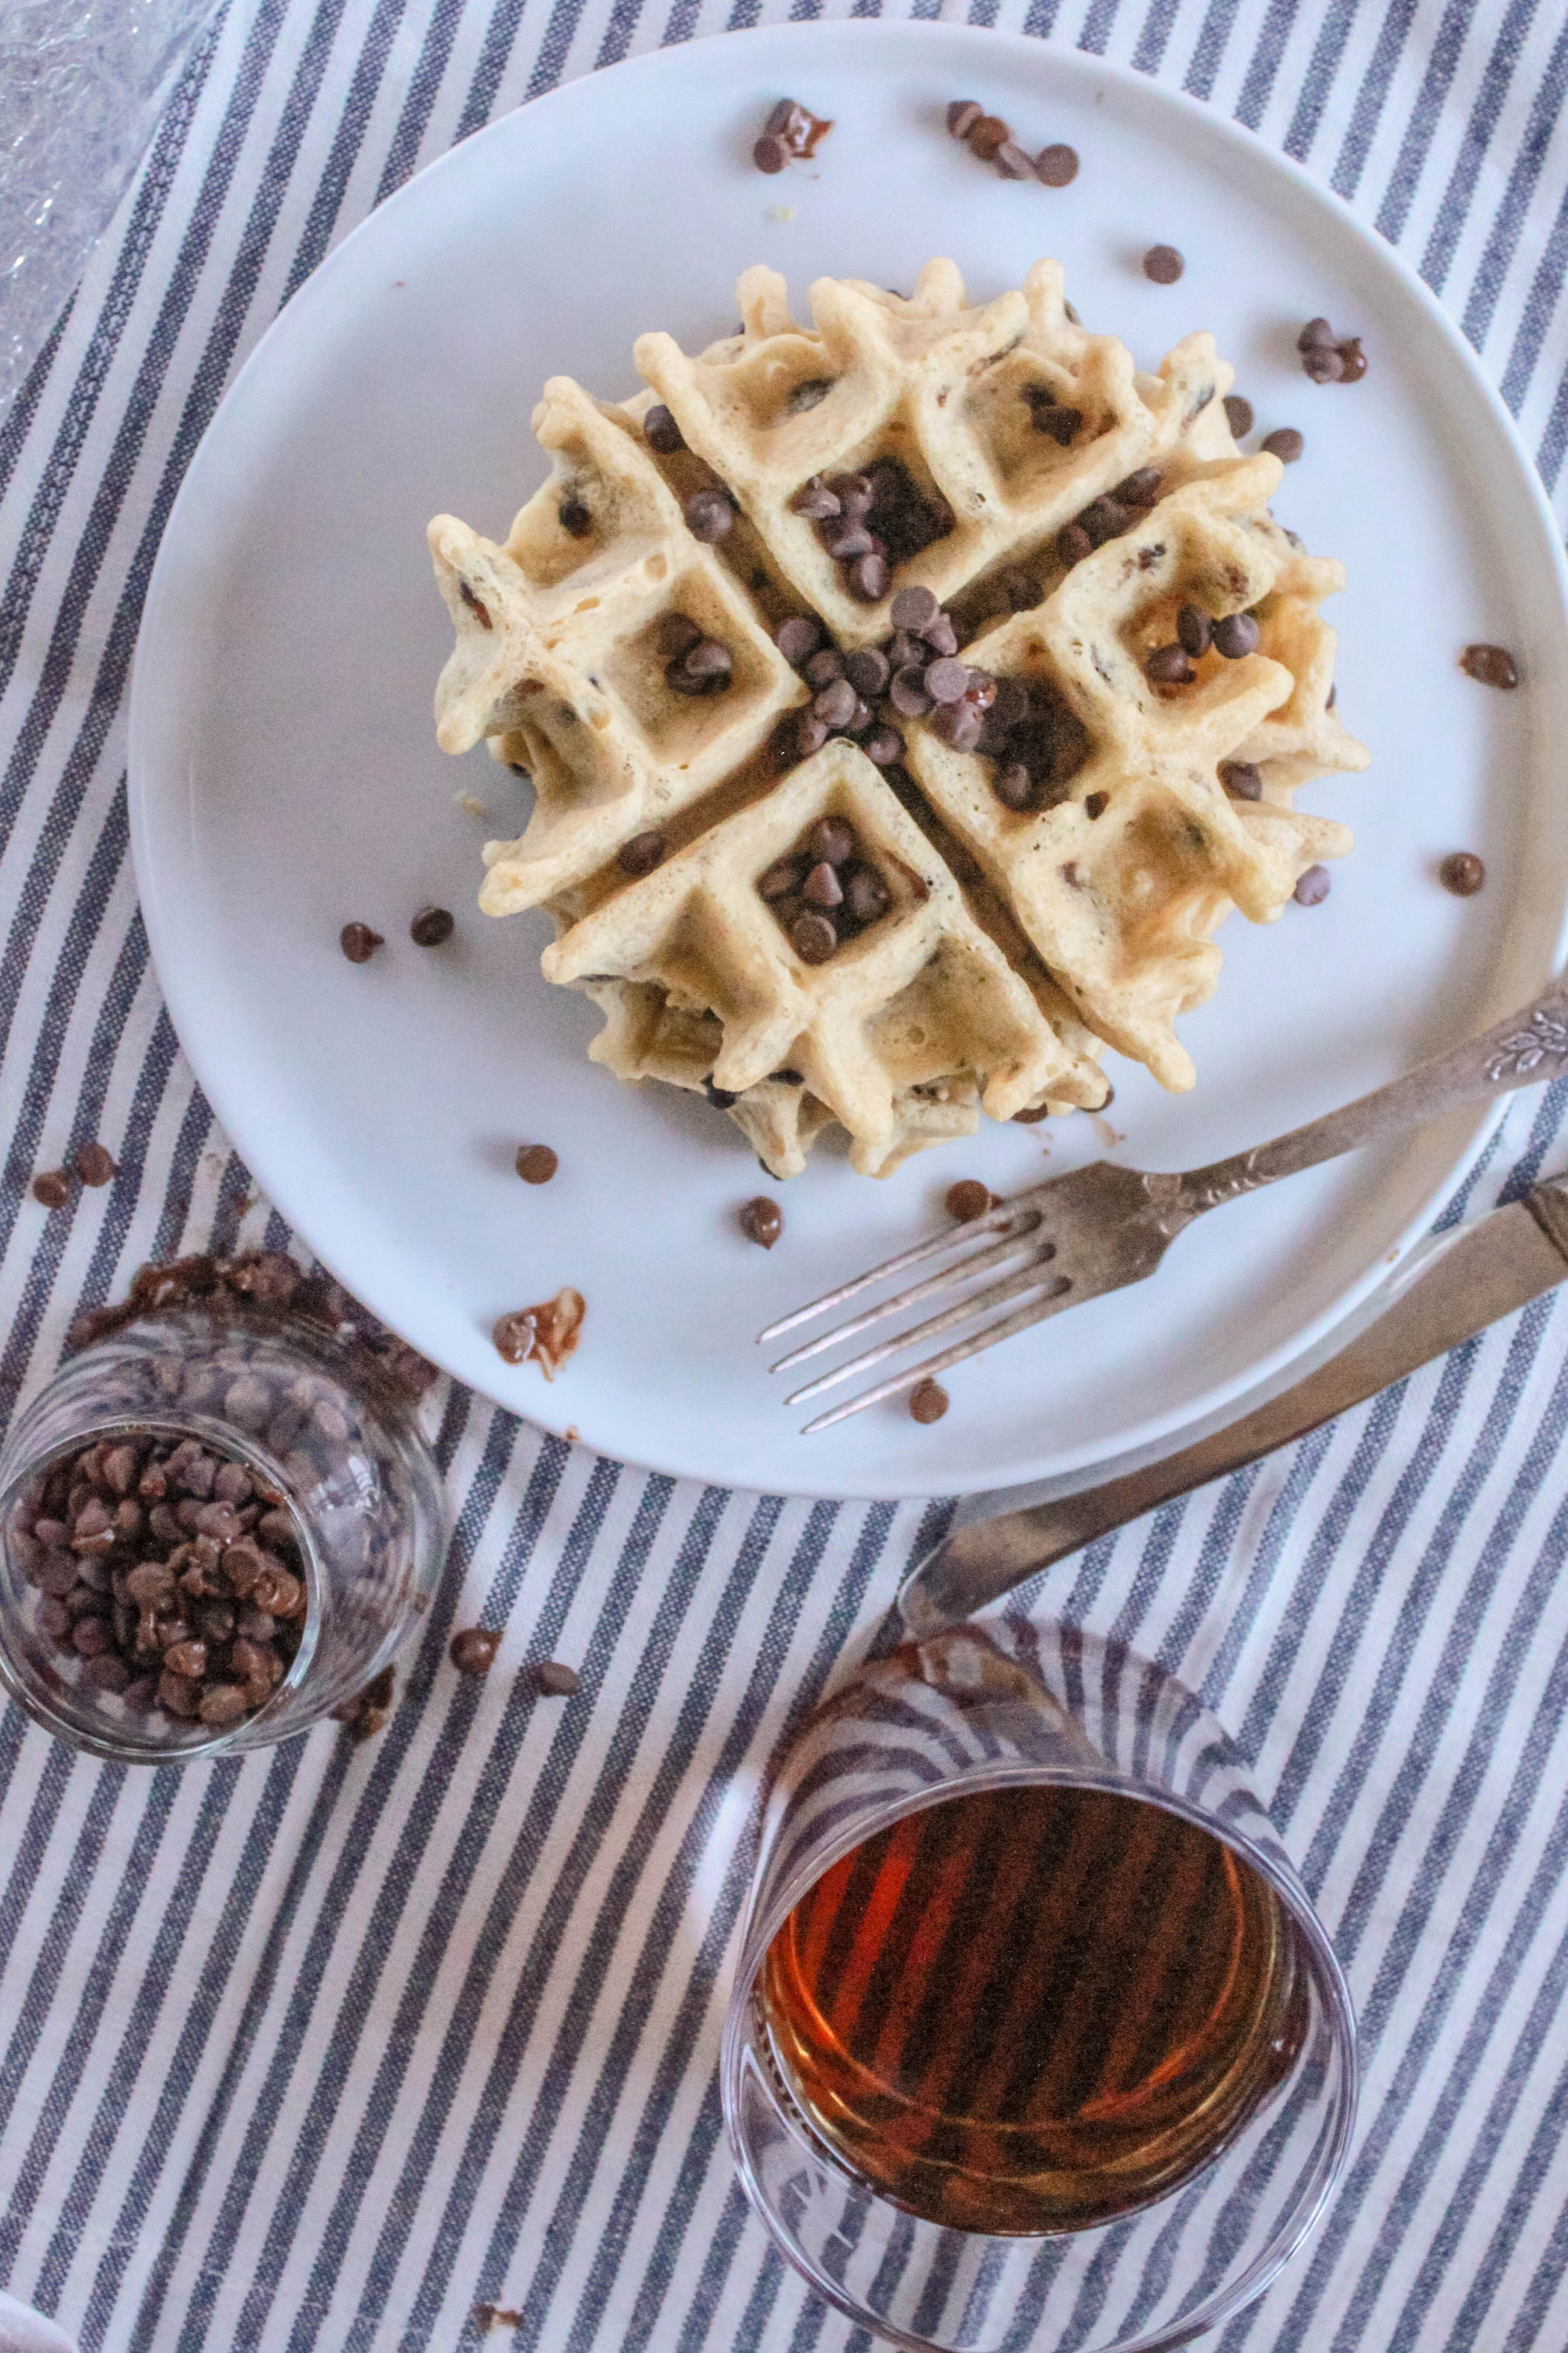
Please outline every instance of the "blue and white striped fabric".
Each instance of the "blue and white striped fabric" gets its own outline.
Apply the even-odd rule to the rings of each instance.
[[[945,1524],[945,1507],[810,1505],[685,1486],[599,1461],[457,1392],[442,1397],[439,1446],[458,1519],[454,1557],[384,1734],[357,1748],[331,1730],[246,1762],[146,1777],[95,1767],[0,1717],[0,2279],[97,2353],[418,2353],[473,2341],[479,2304],[516,2312],[518,2353],[866,2353],[777,2261],[734,2187],[720,2129],[713,2063],[759,1770],[846,1652],[872,1633],[908,1558]],[[1050,1603],[1155,1655],[1199,1688],[1238,1740],[1339,1946],[1363,2018],[1368,2083],[1353,2165],[1312,2251],[1222,2343],[1300,2353],[1510,2353],[1568,2342],[1568,1304],[1545,1302],[1284,1455],[1138,1526],[1058,1573]],[[213,1127],[159,1004],[128,862],[123,776],[126,676],[153,555],[180,475],[237,364],[333,241],[422,164],[504,108],[636,50],[817,9],[805,1],[307,0],[228,0],[62,327],[1,432],[0,1118],[10,1139],[0,1200],[7,1320],[0,1398],[47,1374],[78,1302],[114,1294],[142,1258],[199,1245],[288,1239]],[[1568,24],[1542,0],[972,0],[971,19],[1107,55],[1195,93],[1308,163],[1420,268],[1480,348],[1553,490],[1568,447]],[[1479,1205],[1562,1161],[1565,1089],[1518,1102],[1470,1198]],[[46,1216],[27,1181],[95,1135],[120,1160],[120,1181]],[[449,1631],[480,1620],[508,1629],[500,1668],[479,1685],[444,1665]],[[555,1654],[583,1669],[577,1701],[537,1701],[506,1667]]]

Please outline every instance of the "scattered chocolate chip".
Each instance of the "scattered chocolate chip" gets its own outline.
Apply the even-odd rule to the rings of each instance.
[[[858,864],[847,870],[845,881],[845,903],[849,915],[859,925],[868,926],[881,919],[891,904],[891,895],[881,876],[875,869],[863,864]]]
[[[1360,338],[1353,337],[1341,341],[1337,347],[1341,367],[1338,381],[1347,384],[1360,381],[1366,374],[1368,362]]]
[[[861,696],[874,698],[885,693],[891,676],[892,666],[885,653],[877,648],[865,648],[851,653],[845,658],[845,675]]]
[[[1083,525],[1075,520],[1063,525],[1058,531],[1055,543],[1058,554],[1064,564],[1070,568],[1092,552],[1096,543]]]
[[[820,965],[830,960],[838,946],[837,932],[831,919],[824,914],[813,912],[801,915],[793,925],[790,935],[795,952],[801,961],[809,965]]]
[[[1152,682],[1162,685],[1184,685],[1191,682],[1195,674],[1190,658],[1179,643],[1171,643],[1156,649],[1148,655],[1144,666],[1146,675]]]
[[[1478,892],[1484,883],[1485,872],[1483,861],[1472,852],[1455,852],[1443,858],[1438,872],[1443,887],[1456,896],[1470,897]]]
[[[807,848],[812,859],[824,861],[834,867],[841,866],[855,854],[858,839],[853,827],[841,817],[827,815],[815,822],[807,835]]]
[[[946,117],[948,130],[950,136],[959,141],[966,139],[971,129],[982,117],[983,110],[977,101],[967,99],[950,102],[948,107]]]
[[[470,1677],[482,1677],[489,1674],[504,1638],[498,1630],[470,1628],[455,1632],[449,1644],[449,1654],[452,1665],[460,1672]]]
[[[926,692],[937,704],[955,704],[962,698],[969,684],[970,675],[968,665],[955,658],[940,658],[928,665],[924,674],[924,685]]]
[[[1460,667],[1474,680],[1500,689],[1513,689],[1518,685],[1518,671],[1513,656],[1503,647],[1487,643],[1475,643],[1466,646],[1460,658]]]
[[[534,1670],[534,1678],[539,1690],[544,1695],[562,1698],[575,1695],[581,1688],[581,1678],[574,1669],[560,1662],[550,1661],[539,1664]]]
[[[687,528],[697,540],[705,544],[715,544],[727,536],[735,523],[735,511],[722,491],[706,486],[695,492],[687,499],[683,511]]]
[[[753,150],[753,159],[756,168],[767,175],[775,175],[784,170],[790,159],[790,151],[782,139],[772,133],[765,132],[756,141]]]
[[[903,717],[912,719],[924,716],[931,710],[933,699],[926,689],[922,670],[912,666],[897,671],[890,683],[889,698],[897,712]]]
[[[993,777],[993,790],[995,796],[1006,806],[1017,812],[1022,812],[1030,808],[1033,802],[1035,791],[1034,780],[1028,767],[1020,762],[1010,762],[997,767]]]
[[[1304,450],[1304,437],[1297,428],[1285,427],[1276,429],[1263,438],[1261,445],[1262,449],[1276,456],[1284,463],[1289,464],[1299,460]]]
[[[1048,145],[1040,151],[1035,162],[1035,170],[1040,180],[1047,187],[1061,188],[1070,185],[1080,170],[1080,159],[1077,153],[1071,145],[1060,142]]]
[[[31,1189],[33,1198],[48,1209],[54,1210],[66,1206],[72,1199],[73,1186],[71,1175],[64,1168],[41,1173],[33,1179]]]
[[[924,1425],[937,1422],[948,1412],[950,1401],[948,1393],[939,1382],[927,1377],[915,1384],[909,1394],[909,1413],[916,1422]]]
[[[837,494],[814,476],[797,490],[788,503],[790,510],[812,521],[822,521],[836,517],[843,511]]]
[[[1142,265],[1144,275],[1153,283],[1169,286],[1180,279],[1185,270],[1185,260],[1179,250],[1171,245],[1161,244],[1151,247],[1144,255]]]
[[[1297,903],[1304,906],[1312,906],[1320,904],[1329,895],[1331,881],[1327,869],[1319,863],[1306,869],[1298,880],[1292,894]]]
[[[945,1206],[949,1214],[958,1222],[968,1222],[986,1213],[992,1206],[993,1199],[989,1188],[977,1179],[958,1180],[949,1188],[945,1196]]]
[[[685,656],[703,642],[703,631],[698,623],[683,613],[673,611],[665,615],[658,625],[656,642],[659,654],[673,660]]]
[[[118,1165],[102,1143],[94,1141],[80,1147],[73,1158],[75,1171],[84,1185],[97,1188],[109,1184],[118,1173]]]
[[[824,860],[811,870],[802,887],[801,895],[810,906],[825,912],[832,912],[844,904],[844,890],[835,868]]]
[[[1243,658],[1256,651],[1260,641],[1260,628],[1255,618],[1247,612],[1238,612],[1214,620],[1211,634],[1214,650],[1226,659],[1233,660]]]
[[[727,1110],[739,1099],[739,1092],[717,1086],[710,1073],[703,1081],[703,1090],[707,1100],[712,1108]]]
[[[466,579],[460,578],[458,584],[461,600],[468,608],[473,611],[484,630],[491,631],[494,626],[493,620],[487,608]]]
[[[1157,502],[1163,477],[1159,469],[1151,466],[1138,469],[1115,486],[1109,496],[1117,505],[1136,510],[1152,508]]]
[[[1310,381],[1319,385],[1338,381],[1343,374],[1344,363],[1338,349],[1331,344],[1313,344],[1301,353],[1301,366]]]
[[[1260,770],[1256,764],[1238,761],[1227,761],[1220,764],[1218,772],[1221,783],[1230,798],[1246,801],[1256,801],[1262,799],[1262,779]]]
[[[1297,338],[1297,351],[1304,356],[1309,350],[1333,346],[1336,340],[1330,321],[1321,316],[1309,320],[1300,332]]]
[[[901,764],[906,748],[904,739],[897,730],[890,726],[878,726],[861,739],[861,749],[876,767],[884,768]]]
[[[940,608],[938,599],[929,587],[923,585],[909,585],[897,592],[890,605],[890,618],[895,629],[906,630],[919,635],[935,620]]]
[[[519,1147],[515,1164],[517,1176],[527,1184],[537,1186],[549,1182],[556,1175],[559,1165],[558,1154],[551,1148],[540,1143]]]
[[[572,537],[580,539],[588,535],[593,528],[593,518],[590,509],[580,499],[569,498],[561,503],[557,514],[562,527]]]
[[[983,715],[966,700],[961,699],[956,702],[937,706],[931,715],[930,722],[933,733],[953,750],[966,753],[975,751],[981,743],[984,725]]]
[[[1086,795],[1084,804],[1085,814],[1091,820],[1097,820],[1104,813],[1108,804],[1108,794],[1101,790]]]
[[[451,938],[455,930],[455,920],[450,911],[436,906],[427,906],[415,915],[410,925],[410,936],[415,943],[423,947],[432,947],[443,944]]]
[[[658,829],[647,829],[629,838],[617,852],[617,862],[623,872],[636,879],[651,874],[662,862],[666,853],[665,838]]]
[[[1051,1116],[1048,1105],[1042,1105],[1036,1107],[1028,1108],[1012,1115],[1014,1123],[1029,1125],[1040,1123]]]
[[[778,861],[762,874],[757,886],[761,898],[771,903],[798,892],[804,878],[805,861],[799,858],[787,858]]]
[[[1058,404],[1048,398],[1043,400],[1031,400],[1033,430],[1054,439],[1062,448],[1070,447],[1081,427],[1083,421],[1082,412],[1071,406]]]
[[[384,938],[361,922],[350,922],[343,926],[340,936],[341,953],[351,962],[358,965],[368,962],[377,948],[384,944]]]
[[[1223,404],[1232,435],[1239,440],[1254,430],[1255,412],[1252,404],[1242,395],[1233,393],[1224,396]]]
[[[858,698],[855,688],[843,676],[833,679],[814,695],[812,710],[830,729],[838,730],[846,727],[854,715]]]
[[[646,412],[643,421],[644,437],[650,448],[660,455],[673,455],[685,449],[686,445],[680,429],[669,408],[665,404],[655,404]]]
[[[1213,631],[1210,616],[1189,602],[1182,606],[1177,614],[1176,626],[1178,642],[1185,653],[1195,660],[1201,657],[1209,649]]]
[[[885,557],[873,551],[857,558],[847,568],[846,586],[858,601],[869,604],[877,603],[886,591],[890,576],[889,566]]]
[[[829,646],[813,653],[803,665],[802,673],[808,684],[819,690],[829,686],[845,676],[845,658],[835,647]]]
[[[746,1237],[765,1249],[771,1250],[780,1236],[783,1229],[782,1212],[778,1203],[767,1196],[758,1196],[748,1201],[740,1212],[740,1223]]]
[[[971,122],[965,136],[971,153],[985,161],[993,160],[1003,144],[1011,139],[1011,130],[1007,123],[1000,118],[983,114]]]
[[[775,640],[778,649],[785,660],[799,670],[821,649],[823,640],[822,626],[812,616],[798,615],[790,618],[778,626]]]
[[[994,160],[1000,176],[1010,180],[1032,179],[1037,176],[1033,160],[1026,151],[1012,139],[1004,141],[996,150]]]

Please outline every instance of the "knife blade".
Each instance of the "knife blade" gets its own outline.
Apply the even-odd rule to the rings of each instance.
[[[1382,1315],[1362,1329],[1344,1349],[1259,1408],[1170,1456],[1091,1488],[960,1528],[915,1566],[901,1588],[896,1605],[912,1633],[921,1637],[960,1622],[1028,1578],[1163,1504],[1265,1456],[1364,1401],[1568,1278],[1568,1176],[1549,1180],[1465,1230]]]

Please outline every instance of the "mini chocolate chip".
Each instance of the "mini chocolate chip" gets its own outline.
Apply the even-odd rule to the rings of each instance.
[[[958,642],[956,630],[949,615],[944,610],[939,610],[920,633],[934,655],[943,658],[953,656],[957,653]]]
[[[1304,906],[1312,906],[1321,904],[1329,894],[1331,881],[1327,869],[1319,863],[1306,869],[1296,882],[1292,895],[1297,902]]]
[[[64,1168],[41,1173],[33,1179],[31,1189],[33,1198],[49,1210],[65,1207],[73,1198],[73,1185],[70,1174]]]
[[[1053,188],[1062,188],[1071,184],[1080,170],[1080,159],[1076,151],[1069,144],[1058,142],[1048,145],[1041,150],[1035,161],[1035,171],[1042,184]]]
[[[1211,632],[1214,650],[1228,660],[1240,659],[1256,650],[1261,633],[1257,621],[1250,613],[1239,612],[1214,620]]]
[[[909,1413],[916,1422],[924,1425],[937,1422],[948,1412],[950,1401],[948,1393],[939,1382],[926,1377],[915,1385],[909,1395]]]
[[[770,132],[764,132],[755,142],[753,153],[754,164],[759,171],[770,176],[778,174],[785,168],[790,158],[790,152],[781,137]]]
[[[1165,685],[1184,685],[1191,682],[1195,675],[1190,658],[1179,643],[1171,643],[1156,649],[1149,654],[1144,665],[1146,676],[1154,683]]]
[[[886,654],[879,648],[865,648],[851,653],[845,660],[845,674],[859,694],[868,697],[881,696],[885,690],[891,676],[891,665]]]
[[[75,1171],[84,1185],[96,1188],[108,1184],[118,1173],[117,1164],[104,1146],[96,1141],[81,1146],[73,1158]],[[117,1449],[122,1455],[125,1449]]]
[[[981,713],[966,701],[961,699],[955,703],[938,706],[931,716],[930,724],[934,733],[953,750],[962,753],[974,752],[981,743],[984,723]]]
[[[820,719],[813,710],[809,709],[793,715],[784,722],[786,750],[784,754],[786,764],[809,759],[827,743],[830,732],[826,722]]]
[[[562,527],[570,536],[580,539],[586,536],[593,529],[593,518],[590,509],[580,499],[569,498],[562,503],[558,510],[558,517]]]
[[[666,852],[665,837],[658,829],[647,829],[630,837],[617,852],[617,862],[623,872],[635,879],[649,875],[662,863]]]
[[[1518,671],[1513,656],[1503,647],[1488,643],[1475,643],[1466,646],[1460,659],[1460,667],[1474,680],[1500,689],[1513,689],[1518,685]]]
[[[982,117],[983,110],[977,101],[971,99],[952,101],[947,108],[946,120],[949,135],[960,141],[965,140],[970,130]]]
[[[1319,316],[1308,321],[1299,333],[1296,347],[1299,352],[1304,354],[1312,348],[1333,346],[1335,340],[1333,327],[1326,318]]]
[[[814,689],[822,689],[845,676],[845,658],[836,648],[829,646],[812,654],[803,665],[802,676]]]
[[[665,404],[655,404],[646,412],[643,421],[644,437],[649,446],[658,454],[670,455],[684,449],[686,446],[682,433],[669,408]]]
[[[802,887],[801,895],[810,905],[824,911],[831,911],[843,904],[844,893],[837,873],[832,865],[824,860],[812,869]]]
[[[1262,780],[1260,769],[1256,764],[1239,761],[1227,761],[1220,764],[1218,773],[1224,790],[1233,799],[1247,801],[1256,801],[1262,799]]]
[[[804,861],[798,858],[786,858],[777,862],[761,876],[757,886],[761,898],[770,903],[797,892],[804,877]]]
[[[845,563],[873,553],[875,543],[872,533],[861,517],[845,516],[823,524],[819,529],[819,536],[827,553],[836,562]]]
[[[1055,545],[1060,558],[1066,566],[1072,567],[1093,551],[1095,542],[1081,524],[1075,520],[1062,526],[1056,536]]]
[[[1041,1105],[1037,1107],[1028,1108],[1011,1116],[1014,1123],[1029,1125],[1040,1123],[1051,1115],[1048,1105]]]
[[[471,1677],[483,1677],[489,1673],[502,1643],[502,1633],[495,1629],[470,1628],[455,1631],[449,1645],[449,1654],[452,1665],[459,1672]]]
[[[858,557],[847,568],[846,585],[858,602],[875,604],[885,593],[890,577],[888,563],[883,555],[873,552]]]
[[[993,790],[995,797],[1010,809],[1020,812],[1030,808],[1034,793],[1034,784],[1028,769],[1022,763],[1011,762],[998,768],[993,777]]]
[[[529,1186],[539,1186],[548,1182],[556,1175],[559,1165],[559,1156],[552,1148],[540,1144],[518,1147],[515,1164],[517,1176]]]
[[[1344,366],[1343,360],[1338,349],[1331,345],[1312,345],[1301,354],[1301,364],[1303,371],[1313,383],[1324,384],[1335,382],[1342,377]]]
[[[846,678],[839,677],[832,680],[814,696],[812,710],[830,729],[843,729],[853,717],[858,699],[853,687]]]
[[[1035,576],[1021,567],[1010,567],[1000,575],[998,583],[1009,610],[1016,613],[1038,608],[1044,601],[1044,589]]]
[[[733,656],[728,646],[714,639],[703,637],[684,655],[684,668],[689,676],[712,684],[722,681],[727,684],[733,672]]]
[[[1103,791],[1096,791],[1086,796],[1084,804],[1085,813],[1090,820],[1097,820],[1104,813],[1108,804],[1108,794]]]
[[[812,861],[824,861],[835,867],[841,866],[854,855],[857,846],[857,836],[853,826],[842,817],[830,814],[817,820],[807,835],[807,848]]]
[[[1162,481],[1161,470],[1148,466],[1136,470],[1115,486],[1110,494],[1112,500],[1125,506],[1147,509],[1157,502]]]
[[[933,699],[926,690],[922,671],[910,665],[896,672],[890,684],[889,699],[901,716],[913,719],[924,716],[931,710]]]
[[[1336,347],[1341,366],[1338,381],[1346,384],[1360,381],[1366,374],[1368,362],[1360,339],[1357,337],[1344,340]]]
[[[740,1223],[746,1237],[765,1249],[771,1250],[780,1236],[783,1229],[782,1212],[778,1203],[767,1196],[758,1196],[748,1201],[740,1212]]]
[[[1470,897],[1480,891],[1485,880],[1485,870],[1483,860],[1473,853],[1457,852],[1445,857],[1439,868],[1439,878],[1444,887],[1456,896]]]
[[[826,914],[812,912],[798,917],[791,929],[790,937],[796,954],[806,965],[824,964],[837,949],[838,937],[835,927]]]
[[[1304,450],[1304,438],[1297,428],[1285,427],[1276,429],[1262,439],[1261,449],[1276,456],[1284,463],[1289,464],[1299,460]]]
[[[878,767],[886,767],[899,764],[903,759],[905,749],[904,738],[897,730],[890,726],[879,726],[861,738],[861,748],[869,759]]]
[[[1239,440],[1251,432],[1255,422],[1255,412],[1252,404],[1244,396],[1233,393],[1224,396],[1223,404],[1232,435]]]
[[[368,962],[377,948],[384,944],[384,938],[362,922],[350,922],[343,926],[340,935],[340,947],[345,957],[352,963],[358,965]]]
[[[1179,609],[1176,622],[1177,639],[1182,649],[1193,659],[1198,659],[1208,651],[1212,632],[1210,616],[1193,605],[1185,603]]]
[[[1032,426],[1035,432],[1049,436],[1063,448],[1070,446],[1083,425],[1082,412],[1073,407],[1046,401],[1033,403],[1032,407]]]
[[[1144,275],[1153,282],[1162,285],[1171,285],[1182,278],[1185,268],[1185,260],[1179,250],[1168,244],[1160,244],[1151,247],[1144,255],[1142,265]]]
[[[778,626],[775,640],[778,649],[785,660],[798,669],[802,668],[822,646],[823,633],[821,624],[811,615],[797,615],[790,617]]]
[[[971,152],[983,160],[991,161],[1003,144],[1011,139],[1010,126],[1001,118],[983,114],[971,122],[965,137]]]
[[[926,689],[935,702],[941,704],[956,703],[962,698],[969,684],[970,675],[967,665],[955,658],[947,657],[935,661],[925,670],[924,682]]]
[[[834,476],[827,485],[837,497],[844,513],[857,518],[863,517],[870,510],[875,499],[875,487],[865,472],[856,472]]]
[[[885,915],[891,903],[889,891],[881,876],[874,868],[860,863],[850,869],[845,879],[846,904],[849,914],[858,924],[868,925],[879,920]]]
[[[837,494],[814,476],[796,491],[788,503],[790,510],[812,521],[819,521],[838,516],[843,509]]]
[[[1093,544],[1100,545],[1119,535],[1129,525],[1131,517],[1127,509],[1116,499],[1108,495],[1103,495],[1090,502],[1075,520],[1088,535]]]
[[[992,1206],[992,1197],[989,1188],[977,1179],[958,1180],[949,1188],[945,1196],[945,1206],[949,1214],[958,1222],[967,1222],[986,1213]]]
[[[540,1663],[534,1669],[534,1679],[540,1691],[547,1696],[559,1697],[574,1697],[581,1688],[581,1677],[569,1665],[554,1661]]]
[[[1010,180],[1031,179],[1036,176],[1035,165],[1028,153],[1014,141],[1009,139],[1003,142],[996,151],[994,160],[1000,176]]]
[[[451,938],[455,930],[455,920],[450,911],[436,906],[427,906],[415,915],[410,925],[410,936],[415,943],[423,947],[432,947],[443,944]]]
[[[670,659],[679,659],[703,642],[703,631],[698,623],[683,613],[671,612],[665,615],[658,625],[656,642],[659,654]]]
[[[733,527],[736,515],[726,495],[718,489],[706,487],[694,492],[685,502],[684,517],[687,529],[696,539],[706,544],[714,544],[725,538]]]

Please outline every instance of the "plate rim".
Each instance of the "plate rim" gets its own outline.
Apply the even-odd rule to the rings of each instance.
[[[297,335],[330,292],[345,256],[401,208],[420,200],[426,182],[445,170],[473,170],[473,155],[518,133],[541,107],[559,113],[595,101],[608,76],[655,78],[679,73],[702,44],[734,35],[714,27],[682,40],[594,67],[522,102],[432,159],[349,230],[261,334],[230,383],[191,456],[164,529],[143,603],[131,678],[127,732],[127,800],[132,863],[152,959],[169,1020],[215,1118],[294,1234],[376,1314],[382,1303],[312,1238],[310,1205],[294,1200],[287,1169],[270,1167],[265,1142],[252,1152],[241,1086],[231,1086],[222,1053],[192,1046],[165,975],[179,963],[177,929],[158,889],[148,736],[153,727],[143,654],[162,627],[184,510],[200,495],[199,469],[234,398],[286,336]],[[1249,156],[1327,215],[1414,297],[1506,447],[1554,583],[1559,617],[1568,609],[1568,560],[1544,486],[1509,409],[1460,326],[1410,262],[1360,219],[1346,199],[1294,157],[1204,100],[1118,63],[1058,46],[1048,37],[931,18],[816,18],[739,28],[756,46],[806,49],[825,40],[862,46],[901,40],[975,52],[977,63],[1000,50],[1078,85],[1106,82],[1141,104],[1184,118],[1190,131]],[[1178,1445],[1187,1429],[1242,1415],[1252,1392],[1319,1347],[1383,1289],[1491,1141],[1508,1107],[1507,1097],[1469,1118],[1441,1177],[1365,1273],[1287,1343],[1205,1394],[1118,1434],[1113,1447],[1061,1449],[1055,1472],[1025,1470],[942,1487],[943,1496],[983,1495],[1051,1476],[1081,1487],[1130,1452]],[[767,1492],[814,1500],[930,1500],[930,1484],[890,1475],[851,1489],[812,1482],[806,1461],[799,1483],[768,1483]],[[440,1366],[452,1381],[550,1434],[562,1438],[576,1426],[548,1412],[554,1395],[523,1403],[504,1390],[501,1361],[490,1383]],[[612,1459],[668,1476],[714,1482],[699,1462],[632,1457],[616,1450]],[[1568,942],[1568,894],[1558,916],[1551,970],[1560,968]]]

